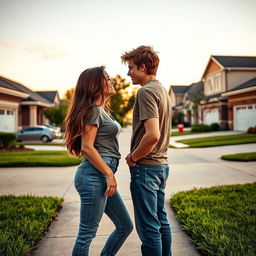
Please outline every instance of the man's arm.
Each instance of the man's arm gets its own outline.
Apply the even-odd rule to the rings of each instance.
[[[130,166],[135,166],[137,161],[144,157],[153,150],[153,149],[156,145],[160,137],[159,124],[159,119],[157,118],[150,118],[144,121],[145,133],[140,142],[137,148],[126,157],[127,164]]]

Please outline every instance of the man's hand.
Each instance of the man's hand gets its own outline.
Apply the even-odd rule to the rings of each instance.
[[[136,162],[133,162],[131,158],[131,154],[128,154],[125,159],[126,159],[126,161],[129,167],[135,167],[136,166]]]

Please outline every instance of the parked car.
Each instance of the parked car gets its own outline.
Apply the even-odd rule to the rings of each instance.
[[[62,138],[61,128],[59,127],[54,126],[49,124],[44,124],[41,126],[44,126],[53,130],[54,130],[56,135],[58,139]]]
[[[44,126],[31,126],[20,131],[16,132],[17,140],[18,141],[20,142],[26,140],[40,140],[45,143],[45,142],[49,142],[57,138],[57,136],[54,130],[46,127]]]

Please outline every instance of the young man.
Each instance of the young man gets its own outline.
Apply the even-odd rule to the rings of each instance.
[[[133,129],[130,154],[126,158],[127,164],[129,165],[131,174],[131,181],[130,188],[134,207],[136,227],[139,236],[142,242],[141,249],[143,256],[171,256],[171,231],[164,206],[165,200],[165,186],[169,171],[167,149],[168,151],[171,125],[171,103],[170,98],[166,90],[156,78],[156,74],[159,62],[159,58],[153,48],[146,46],[141,46],[136,49],[125,53],[121,56],[122,62],[127,63],[129,69],[128,74],[131,78],[133,84],[140,84],[142,87],[138,90],[134,107],[133,120]]]

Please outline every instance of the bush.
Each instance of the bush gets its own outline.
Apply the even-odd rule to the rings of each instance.
[[[8,133],[0,132],[0,147],[4,147],[5,148],[13,146],[17,145],[16,144],[16,135],[13,133]]]
[[[256,126],[254,127],[249,127],[247,131],[247,133],[251,133],[252,134],[256,133]]]
[[[185,122],[183,122],[184,127],[190,127],[192,125],[188,122],[183,121]]]
[[[211,127],[208,125],[200,124],[196,124],[191,126],[191,131],[194,132],[200,132],[211,131]]]
[[[219,123],[213,123],[209,126],[211,127],[211,131],[219,131],[220,129],[220,127]]]

